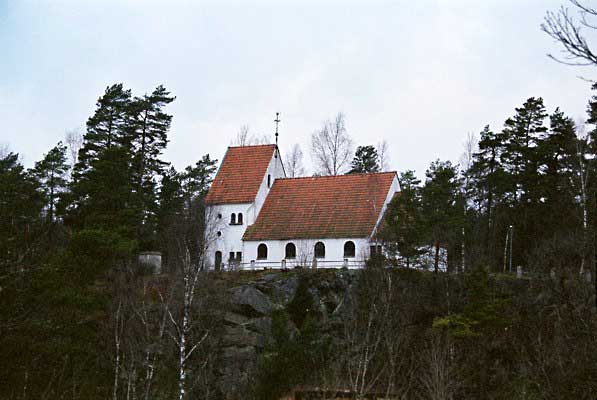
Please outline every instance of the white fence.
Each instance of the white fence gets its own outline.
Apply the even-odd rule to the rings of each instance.
[[[225,271],[248,270],[286,269],[296,268],[296,267],[316,269],[338,269],[342,268],[353,269],[359,269],[365,267],[365,261],[361,260],[348,259],[340,260],[326,260],[316,259],[311,262],[301,262],[294,260],[284,260],[277,262],[253,260],[243,263],[233,262],[226,264],[222,263],[221,270]]]

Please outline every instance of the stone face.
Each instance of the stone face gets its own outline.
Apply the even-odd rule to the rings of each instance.
[[[251,317],[265,315],[269,314],[274,310],[274,306],[268,297],[263,293],[257,289],[251,286],[245,286],[232,289],[232,303],[240,314]]]
[[[252,319],[245,325],[247,329],[265,335],[271,335],[272,329],[272,317],[262,317],[258,318]]]
[[[287,304],[291,300],[295,293],[298,286],[298,279],[294,276],[289,277],[289,278],[274,282],[272,282],[271,294],[274,300],[282,304]]]
[[[228,290],[230,309],[224,316],[224,326],[221,338],[221,353],[224,366],[221,371],[225,393],[240,393],[240,398],[251,374],[257,366],[259,355],[267,345],[274,341],[272,333],[272,314],[275,310],[285,307],[295,295],[299,280],[298,274],[291,272],[284,273],[276,272],[263,275],[255,280]],[[328,271],[318,272],[309,279],[309,291],[312,296],[316,306],[320,310],[323,323],[333,322],[341,317],[353,303],[351,285],[355,279],[351,272],[334,271],[334,274]],[[289,320],[286,328],[288,336],[295,338],[299,331],[293,322]]]
[[[235,313],[231,312],[228,312],[224,315],[224,319],[225,323],[235,325],[241,325],[249,321],[249,320],[250,319],[245,316]]]
[[[254,347],[230,347],[223,349],[222,356],[226,359],[232,359],[238,361],[251,361],[256,358],[256,351]]]

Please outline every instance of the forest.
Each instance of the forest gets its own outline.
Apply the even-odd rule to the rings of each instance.
[[[376,239],[384,244],[385,253],[369,259],[365,269],[210,272],[205,253],[209,225],[203,203],[219,163],[207,152],[186,168],[177,171],[163,155],[170,139],[173,116],[167,109],[176,97],[161,85],[145,95],[135,95],[121,83],[108,86],[100,96],[83,132],[70,132],[28,169],[9,146],[0,149],[0,399],[235,399],[334,398],[439,399],[597,399],[597,248],[597,94],[587,99],[586,120],[576,121],[559,108],[547,110],[540,92],[514,105],[501,126],[486,126],[467,138],[461,159],[432,161],[421,180],[413,170],[398,171],[401,190],[389,205]],[[354,148],[343,113],[339,113],[311,133],[312,175],[377,172],[388,169],[388,142],[364,143]],[[577,28],[597,12],[573,0],[584,18],[579,23],[564,9],[547,15],[542,29],[563,46],[567,61],[597,65],[597,59]],[[306,176],[300,145],[282,155],[288,177]],[[161,251],[163,269],[158,275],[138,260],[139,252]],[[242,126],[232,145],[249,145],[270,140]],[[338,144],[330,153],[327,141]]]
[[[557,108],[548,113],[540,97],[527,98],[499,128],[483,127],[476,147],[471,142],[460,164],[437,160],[430,165],[422,183],[413,171],[399,172],[401,191],[388,208],[379,238],[388,249],[384,259],[375,259],[348,284],[336,285],[336,296],[349,296],[352,305],[341,312],[315,305],[312,293],[320,283],[317,271],[283,271],[281,279],[298,280],[298,287],[263,318],[271,325],[250,366],[239,367],[245,375],[231,379],[226,362],[227,321],[236,309],[230,291],[261,279],[260,273],[209,272],[203,256],[206,224],[203,202],[218,163],[208,155],[178,172],[163,158],[172,119],[165,109],[175,98],[162,86],[139,98],[121,84],[114,84],[100,96],[81,138],[66,137],[27,170],[14,153],[5,152],[0,160],[1,256],[0,391],[2,398],[241,398],[251,392],[255,398],[277,399],[298,386],[335,382],[333,387],[350,386],[355,398],[379,390],[392,398],[595,398],[596,361],[590,350],[597,342],[594,287],[597,172],[594,160],[597,126],[597,96],[588,100],[586,125],[576,123]],[[380,146],[365,145],[336,165],[336,170],[321,168],[314,173],[364,173],[380,171]],[[313,133],[313,142],[337,135],[350,145],[343,114]],[[136,255],[142,250],[160,250],[164,257],[164,273],[155,275],[138,263]],[[295,154],[293,171],[304,170]],[[362,365],[365,349],[370,358]]]

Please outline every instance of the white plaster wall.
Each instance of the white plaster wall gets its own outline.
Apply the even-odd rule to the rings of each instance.
[[[208,233],[210,240],[208,240],[208,260],[212,266],[215,262],[215,251],[222,251],[222,261],[227,265],[230,252],[243,252],[242,237],[247,227],[248,216],[252,203],[244,204],[231,204],[215,205],[207,207],[208,220],[214,221],[208,230],[212,231]],[[232,213],[235,213],[237,217],[239,213],[243,213],[243,225],[230,225],[230,218]],[[217,232],[221,232],[221,236],[217,236]],[[217,217],[221,214],[221,218]]]
[[[374,231],[372,236],[375,236],[377,229],[383,218],[385,214],[388,205],[391,201],[396,192],[400,192],[400,187],[397,175],[394,175],[394,177],[390,188],[388,192],[381,211],[379,215],[375,226]]]
[[[248,225],[250,225],[254,223],[271,187],[276,179],[285,177],[285,173],[283,167],[280,155],[274,153],[260,184],[254,203],[228,204],[215,205],[207,207],[206,213],[212,222],[209,228],[210,232],[207,233],[208,238],[208,262],[213,266],[215,262],[215,255],[216,251],[222,251],[222,263],[228,264],[229,252],[242,252],[242,257],[241,262],[248,262],[243,249],[242,237]],[[230,217],[232,213],[238,214],[239,212],[243,214],[243,225],[230,225]],[[267,176],[271,175],[271,183],[269,188],[267,184]],[[218,214],[222,215],[221,219],[217,218]],[[217,236],[217,232],[221,232],[221,236]]]
[[[349,258],[350,264],[355,262],[362,263],[369,257],[369,240],[366,238],[344,238],[340,239],[332,238],[327,239],[274,240],[266,241],[245,241],[243,251],[245,264],[255,260],[256,267],[262,267],[266,266],[279,267],[281,262],[285,257],[285,247],[287,243],[291,242],[295,244],[296,248],[296,259],[292,260],[287,260],[287,266],[304,265],[311,266],[314,258],[314,247],[316,243],[320,241],[324,243],[325,247],[325,258],[317,260],[320,267],[329,266],[340,267],[344,259],[344,244],[349,240],[355,242],[355,258]],[[257,260],[257,248],[261,243],[265,243],[268,248],[268,256],[267,260]]]
[[[254,223],[268,194],[271,187],[274,183],[275,179],[286,177],[280,154],[276,157],[276,151],[273,155],[266,172],[263,177],[253,205],[249,211],[250,219],[249,217],[248,224],[250,225]],[[269,189],[267,185],[267,176],[271,175],[271,184]]]

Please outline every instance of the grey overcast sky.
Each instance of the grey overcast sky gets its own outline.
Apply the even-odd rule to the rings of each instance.
[[[577,77],[595,78],[595,70],[563,66],[548,59],[545,54],[559,49],[539,28],[546,10],[554,10],[567,0],[323,1],[235,1],[213,2],[153,1],[0,1],[0,141],[21,154],[25,165],[33,164],[71,128],[83,128],[105,86],[121,81],[138,96],[163,83],[178,98],[168,109],[175,116],[165,157],[180,169],[208,153],[219,160],[243,123],[259,134],[273,134],[275,111],[281,111],[280,146],[284,153],[296,142],[301,143],[308,167],[310,134],[326,119],[342,111],[355,144],[375,144],[384,138],[389,144],[392,170],[414,169],[422,176],[430,161],[437,158],[458,161],[467,132],[477,133],[488,123],[496,130],[530,96],[542,96],[550,113],[557,105],[575,119],[583,118],[591,85]]]

